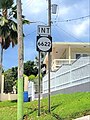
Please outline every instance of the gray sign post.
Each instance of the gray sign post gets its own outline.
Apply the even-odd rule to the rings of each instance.
[[[40,77],[41,71],[41,67],[40,63],[41,65],[40,60],[40,52],[49,52],[49,54],[52,50],[52,38],[49,34],[49,27],[47,26],[39,26],[38,29],[39,31],[38,32],[39,36],[37,36],[36,47],[36,48],[39,53],[39,66],[38,73],[39,77],[38,88],[39,86],[38,91],[38,116],[40,116],[40,90],[41,92],[40,87]]]

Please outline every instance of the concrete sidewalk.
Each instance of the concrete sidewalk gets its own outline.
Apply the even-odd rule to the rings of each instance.
[[[73,120],[90,120],[90,115],[86,116],[79,118]]]

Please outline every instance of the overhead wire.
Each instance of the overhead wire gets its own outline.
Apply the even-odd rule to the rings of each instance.
[[[59,22],[69,22],[77,20],[84,19],[88,17],[90,17],[90,15],[88,15],[76,18],[68,19],[60,21],[59,20],[57,21],[56,20],[58,17],[58,12],[57,15],[54,21],[52,22],[56,22],[54,23]],[[59,27],[63,32],[76,39],[80,41],[80,40],[73,35],[69,33],[63,29]],[[41,21],[35,21],[30,23],[42,23],[46,25],[47,24]],[[32,3],[33,0],[31,0],[29,3],[29,4]],[[28,34],[24,37],[26,37],[31,34],[31,32],[30,34]],[[34,33],[36,31],[35,29]],[[58,27],[57,24],[56,26]],[[61,5],[61,2],[60,3]],[[33,32],[32,31],[32,33],[33,33]]]
[[[34,0],[28,0],[24,5],[24,10],[26,7],[27,9],[29,5],[30,6],[33,1]]]
[[[76,18],[69,19],[63,20],[56,20],[59,19],[59,11],[60,7],[59,9],[60,6],[59,5],[63,4],[63,1],[59,2],[61,1],[59,0],[58,0],[57,4],[58,2],[58,8],[57,6],[58,9],[56,14],[56,18],[52,21],[55,22],[69,22],[74,21],[80,19],[84,19],[88,17],[90,17],[90,7],[89,10],[89,15],[83,16]],[[90,6],[90,2],[89,0],[89,4]],[[61,19],[61,18],[60,17],[60,19]]]
[[[36,30],[34,30],[34,31],[25,35],[25,37],[27,37],[36,32]]]
[[[77,20],[85,19],[90,17],[90,13],[89,13],[89,15],[83,16],[77,18],[67,19],[66,20],[57,20],[59,18],[59,13],[58,12],[59,12],[59,10],[57,12],[56,18],[52,22],[54,24],[54,23],[58,23],[58,22],[71,22],[71,21],[77,21]],[[74,38],[75,40],[80,41],[84,43],[85,42],[79,39],[72,33],[71,35],[70,33],[58,26],[58,25],[54,26],[57,27],[58,29],[60,29],[59,31],[62,30],[66,34],[71,37]],[[59,9],[59,7],[58,8]],[[90,12],[90,11],[89,11]],[[90,19],[89,19],[90,20]]]
[[[89,13],[89,15],[83,16],[77,18],[67,19],[66,20],[57,20],[58,19],[59,15],[58,15],[59,13],[57,13],[56,18],[52,22],[54,24],[54,23],[58,23],[58,22],[71,22],[71,21],[77,21],[77,20],[85,19],[90,17],[90,13]],[[75,39],[82,42],[84,41],[81,41],[81,40],[75,37],[75,35],[74,34],[71,34],[65,30],[61,28],[58,25],[56,25],[59,29],[61,29],[64,33],[67,34],[68,36],[73,37]],[[59,9],[59,8],[58,8]],[[58,12],[58,11],[57,12]],[[89,11],[90,12],[90,11]]]
[[[76,40],[82,42],[83,43],[85,43],[76,37],[75,36],[73,33],[71,34],[57,25],[54,26],[58,28],[58,29],[63,31],[64,33],[73,38]]]
[[[60,21],[52,21],[55,22],[69,22],[78,20],[83,19],[90,17],[90,15],[85,15],[87,16],[84,16],[76,18],[68,19]]]

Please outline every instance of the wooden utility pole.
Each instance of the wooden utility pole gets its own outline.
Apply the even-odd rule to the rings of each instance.
[[[51,112],[50,107],[50,52],[48,52],[48,112]],[[51,0],[48,0],[48,25],[50,28],[50,35],[51,33]]]
[[[2,78],[2,64],[1,59],[1,55],[2,47],[0,42],[0,92],[1,94],[1,90]]]
[[[2,37],[0,37],[0,94],[2,90],[1,91],[2,87],[1,88],[2,85],[2,62],[3,54],[2,41]]]
[[[18,30],[18,96],[17,111],[17,120],[23,120],[23,57],[24,59],[23,54],[24,54],[23,51],[23,33],[22,18],[22,11],[21,4],[21,0],[17,0],[17,16]]]

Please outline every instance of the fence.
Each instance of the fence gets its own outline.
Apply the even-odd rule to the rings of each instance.
[[[75,63],[64,65],[63,65],[55,72],[51,72],[50,82],[51,86],[51,94],[56,93],[67,93],[79,91],[90,91],[90,56],[86,57],[82,57],[74,62]],[[48,93],[48,73],[43,79],[43,96]]]
[[[38,98],[38,86],[39,88],[38,84],[38,80],[37,78],[35,83],[30,81],[29,80],[28,87],[28,96],[30,99],[30,100],[34,101],[32,100],[37,100]],[[41,92],[40,96],[42,99],[42,80],[41,82],[40,90]]]
[[[13,100],[17,100],[17,94],[13,94],[7,93],[9,94],[1,93],[0,96],[0,101]]]
[[[31,98],[29,99],[33,101],[35,98],[35,93],[34,82],[31,82],[31,80],[28,84],[28,97]]]

